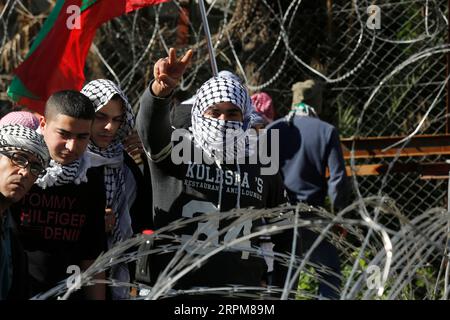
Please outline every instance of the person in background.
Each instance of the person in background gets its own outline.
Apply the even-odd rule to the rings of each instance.
[[[265,128],[266,127],[268,123],[264,117],[259,113],[255,110],[253,110],[251,114],[250,124],[251,128],[255,129],[257,133],[258,131],[258,134],[260,130]]]
[[[33,113],[26,111],[14,111],[10,112],[0,119],[0,126],[6,124],[18,124],[32,129],[35,130],[39,127],[39,120]]]
[[[319,82],[308,80],[293,85],[294,94],[292,110],[287,116],[275,121],[268,126],[267,130],[278,130],[280,138],[279,150],[280,156],[280,166],[286,190],[291,204],[302,202],[309,205],[324,207],[327,194],[330,198],[333,212],[337,212],[345,207],[349,192],[346,177],[346,170],[338,132],[335,127],[319,119],[315,108],[321,109],[322,103],[322,88]],[[321,264],[330,268],[333,273],[319,272],[323,279],[319,284],[319,294],[326,298],[335,299],[339,298],[340,276],[340,262],[337,250],[332,244],[324,239],[314,251],[311,257],[311,262]],[[317,237],[317,234],[305,228],[299,229],[300,237],[300,246],[305,254]],[[288,250],[290,248],[275,248],[275,251]],[[327,178],[326,173],[327,167],[331,175]]]
[[[256,93],[251,96],[251,100],[256,112],[265,120],[266,124],[267,125],[274,121],[276,114],[275,115],[275,110],[273,105],[273,101],[269,94],[265,92],[258,92],[260,93]]]

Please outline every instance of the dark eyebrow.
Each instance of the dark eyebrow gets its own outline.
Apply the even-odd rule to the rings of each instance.
[[[241,112],[241,109],[238,107],[234,107],[231,109],[229,109],[224,112],[237,112],[235,111]],[[208,110],[220,111],[219,107],[215,106],[212,106],[207,109]]]
[[[40,165],[40,161],[39,160],[31,159],[34,158],[33,156],[28,153],[24,151],[16,151],[18,152],[14,152],[25,158],[31,163],[39,163]]]
[[[108,117],[108,115],[100,111],[96,112],[96,115],[100,115],[104,117]],[[121,113],[123,114],[113,117],[113,119],[122,118],[126,117],[125,116],[125,113]]]
[[[17,151],[13,153],[16,153],[25,158],[26,158],[28,161],[30,156],[27,152],[23,151]]]
[[[90,136],[90,133],[80,133],[76,135],[78,136],[76,137],[81,138],[85,138]]]
[[[58,128],[58,130],[59,132],[64,134],[70,136],[70,137],[74,135],[74,134],[61,128]],[[81,133],[75,134],[77,137],[82,138],[87,137],[91,134],[88,132],[86,133]]]
[[[58,131],[59,132],[67,135],[71,135],[71,133],[63,129],[59,128],[57,129]]]
[[[241,109],[237,107],[236,108],[230,109],[229,109],[225,112],[229,113],[236,112],[241,112]]]

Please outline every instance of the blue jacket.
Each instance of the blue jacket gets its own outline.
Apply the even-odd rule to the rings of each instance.
[[[304,116],[294,116],[289,123],[286,118],[279,119],[268,126],[268,130],[278,129],[280,140],[279,146],[280,160],[280,166],[286,188],[291,200],[302,201],[315,206],[323,206],[328,191],[333,206],[337,209],[344,208],[348,193],[347,187],[345,165],[339,139],[339,135],[335,127],[314,117]],[[328,166],[330,175],[327,183],[326,170]]]

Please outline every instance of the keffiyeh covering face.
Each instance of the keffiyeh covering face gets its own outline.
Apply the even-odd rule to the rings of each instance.
[[[10,125],[4,125],[0,127],[0,151],[23,151],[31,154],[36,157],[44,168],[48,166],[50,157],[48,149],[42,136],[33,129],[17,124]]]
[[[236,159],[236,155],[242,155],[243,151],[247,151],[248,139],[246,132],[250,124],[251,113],[253,109],[249,95],[247,91],[238,81],[229,78],[215,77],[203,84],[197,92],[195,101],[192,110],[192,131],[194,140],[203,150],[207,155],[221,161],[227,159]],[[243,117],[243,122],[238,121],[222,120],[202,116],[208,108],[214,105],[223,102],[230,102],[241,109]]]

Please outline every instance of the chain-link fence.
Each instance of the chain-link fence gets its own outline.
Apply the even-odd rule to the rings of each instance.
[[[279,116],[286,114],[290,107],[292,98],[291,87],[295,82],[311,78],[322,80],[326,85],[322,117],[339,128],[342,137],[359,136],[403,136],[411,133],[428,111],[428,114],[419,134],[445,134],[446,117],[446,53],[436,48],[448,43],[447,1],[376,1],[381,19],[379,29],[372,29],[367,26],[369,18],[367,11],[371,1],[261,1],[216,1],[209,15],[219,69],[232,70],[241,76],[252,91],[265,90],[272,96]],[[106,77],[113,78],[120,82],[137,106],[138,97],[152,76],[152,63],[171,46],[176,45],[182,50],[190,46],[196,48],[195,59],[184,84],[186,91],[179,90],[180,99],[186,98],[211,75],[203,33],[197,6],[192,0],[140,11],[133,15],[114,20],[103,27],[97,38],[91,65],[99,60],[107,63],[97,65]],[[358,177],[361,194],[366,196],[382,193],[394,198],[409,217],[429,208],[445,204],[446,195],[445,180],[422,180],[418,172],[399,174]],[[183,38],[180,14],[181,7],[189,12],[189,34]],[[397,163],[422,162],[435,162],[434,157],[402,159]],[[429,52],[429,56],[420,56],[424,52]],[[384,159],[383,163],[389,163],[392,159]]]
[[[445,90],[440,90],[445,83],[445,55],[442,51],[430,49],[447,44],[447,0],[376,1],[380,14],[380,29],[371,30],[366,24],[371,22],[367,10],[372,1],[310,1],[287,1],[245,0],[240,1],[215,1],[209,15],[219,68],[232,70],[244,78],[250,89],[265,90],[273,96],[279,116],[289,111],[292,97],[290,89],[293,83],[309,78],[323,79],[327,87],[322,117],[338,126],[342,136],[380,136],[403,135],[409,133],[436,99],[436,103],[420,133],[445,133]],[[196,1],[174,1],[165,5],[143,9],[105,24],[98,33],[88,61],[87,79],[102,76],[114,79],[120,83],[136,105],[141,92],[152,76],[151,65],[171,46],[196,48],[193,65],[183,86],[192,93],[211,73]],[[50,2],[23,0],[4,6],[1,55],[3,59],[1,65],[2,89],[6,88],[13,69],[23,59],[36,32],[51,8]],[[420,58],[403,67],[402,63],[427,50],[431,50],[429,57]],[[182,7],[189,13],[186,33],[180,14]],[[361,117],[363,121],[356,132],[357,119]]]
[[[265,91],[272,96],[279,117],[289,112],[292,99],[291,87],[296,82],[312,78],[322,81],[325,85],[324,102],[320,117],[339,128],[342,137],[404,136],[413,132],[421,122],[418,134],[445,134],[447,121],[446,90],[448,39],[448,0],[359,1],[355,0],[242,0],[238,1],[210,1],[209,18],[219,70],[232,70],[242,78],[252,92]],[[118,18],[104,25],[97,34],[87,61],[86,80],[103,77],[117,81],[126,92],[137,110],[140,95],[152,77],[152,65],[160,57],[165,55],[169,47],[174,46],[183,51],[190,47],[195,49],[193,63],[175,97],[182,99],[189,97],[199,85],[211,76],[208,55],[196,1],[172,1],[174,2],[140,10],[130,15]],[[431,208],[447,206],[448,179],[424,179],[418,171],[355,177],[361,196],[381,195],[392,198],[405,216],[411,219]],[[23,58],[30,43],[52,6],[49,1],[23,0],[19,1],[5,1],[0,5],[1,21],[0,75],[2,100],[13,69]],[[419,157],[400,158],[396,163],[400,164],[445,162],[445,155],[426,155]],[[357,160],[358,165],[373,163],[392,164],[392,158]]]

